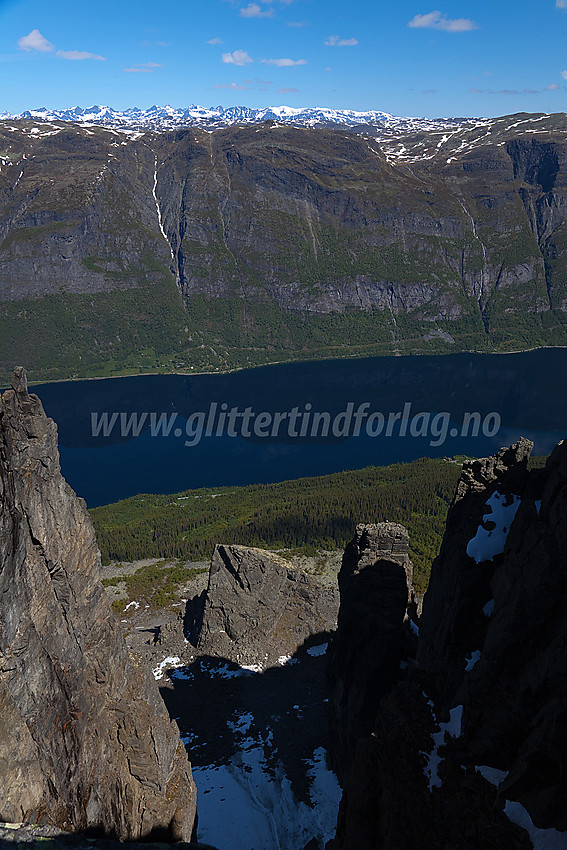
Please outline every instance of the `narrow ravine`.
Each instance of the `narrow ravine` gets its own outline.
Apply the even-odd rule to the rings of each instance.
[[[473,236],[480,244],[482,250],[483,260],[483,264],[480,273],[480,287],[477,299],[479,307],[482,313],[483,308],[482,303],[482,299],[484,294],[486,275],[486,247],[478,235],[475,220],[460,198],[459,203],[462,209],[471,222]]]

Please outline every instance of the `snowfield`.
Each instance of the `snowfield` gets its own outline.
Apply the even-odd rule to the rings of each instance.
[[[492,560],[497,555],[503,553],[510,528],[520,504],[520,498],[514,495],[510,496],[495,491],[487,501],[486,506],[490,509],[483,517],[483,522],[478,528],[476,535],[468,543],[466,552],[477,564]],[[487,529],[483,526],[488,523],[495,527]]]

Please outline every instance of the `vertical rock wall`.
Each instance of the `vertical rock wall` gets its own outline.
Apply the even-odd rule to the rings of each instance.
[[[409,557],[409,540],[407,530],[402,526],[390,522],[370,525],[358,525],[354,538],[346,548],[339,576],[340,602],[337,632],[328,650],[327,677],[329,692],[330,739],[330,758],[333,768],[342,779],[346,776],[358,740],[372,731],[379,702],[398,678],[404,649],[404,619],[412,586],[413,569]]]
[[[100,557],[87,507],[67,485],[60,473],[56,425],[46,417],[38,397],[28,394],[25,373],[20,369],[0,402],[0,821],[49,823],[70,830],[92,829],[126,841],[148,836],[190,840],[195,817],[196,794],[187,757],[176,724],[170,721],[154,681],[128,651],[99,579]]]

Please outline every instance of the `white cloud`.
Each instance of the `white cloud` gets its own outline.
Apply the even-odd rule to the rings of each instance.
[[[223,63],[232,64],[243,66],[253,62],[253,60],[245,50],[238,49],[230,53],[230,52],[221,54]]]
[[[437,10],[426,14],[416,14],[408,24],[409,28],[429,28],[451,32],[461,32],[473,30],[478,28],[476,23],[469,19],[464,18],[456,19],[450,19]]]
[[[323,43],[327,46],[336,46],[340,47],[349,46],[354,46],[358,44],[358,40],[354,38],[345,39],[335,35],[328,37],[328,39]]]
[[[223,40],[220,38],[216,37],[207,41],[207,44],[212,45],[218,45],[223,44]]]
[[[250,3],[248,6],[240,9],[240,16],[247,18],[252,18],[273,17],[274,13],[273,9],[262,11],[261,7],[256,3]]]
[[[558,8],[567,9],[567,0],[556,0],[556,7]]]
[[[270,65],[274,65],[280,67],[289,67],[307,64],[307,60],[303,59],[295,60],[288,58],[280,58],[276,59],[263,59],[262,62]]]
[[[567,70],[565,70],[561,72],[561,76],[562,78],[567,80]]]
[[[300,91],[299,89],[291,87],[286,87],[278,89],[278,93],[280,94],[295,93],[299,93]]]
[[[159,63],[147,62],[149,63],[141,63],[140,65],[130,68],[124,68],[123,71],[130,73],[153,73],[154,69],[163,66]]]
[[[49,52],[54,50],[54,45],[43,36],[38,29],[33,29],[28,35],[21,37],[18,41],[19,48],[25,51],[30,51]]]
[[[68,60],[86,60],[90,59],[102,61],[106,61],[105,57],[88,52],[75,50],[67,51],[58,50],[56,55]]]
[[[286,26],[294,28],[302,28],[309,25],[307,21],[288,21],[287,23],[286,21]]]
[[[559,89],[559,85],[555,83],[553,83],[545,87],[545,90],[552,91],[558,90]]]
[[[56,47],[44,37],[38,29],[34,29],[28,35],[21,37],[18,41],[19,48],[25,51],[52,52]],[[67,60],[85,60],[90,59],[102,61],[106,61],[105,57],[85,51],[73,50],[67,51],[61,50],[57,50],[56,55]]]
[[[213,86],[214,89],[219,89],[240,90],[249,90],[249,87],[246,85],[240,85],[233,82],[229,84],[218,84]]]

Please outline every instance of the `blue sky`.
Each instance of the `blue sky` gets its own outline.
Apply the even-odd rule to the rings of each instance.
[[[378,109],[401,115],[443,116],[498,115],[521,111],[567,112],[567,0],[386,0],[170,0],[104,0],[79,4],[74,0],[0,0],[0,111],[16,113],[28,108],[102,104],[121,109],[131,106],[170,105],[326,106],[359,110]]]

